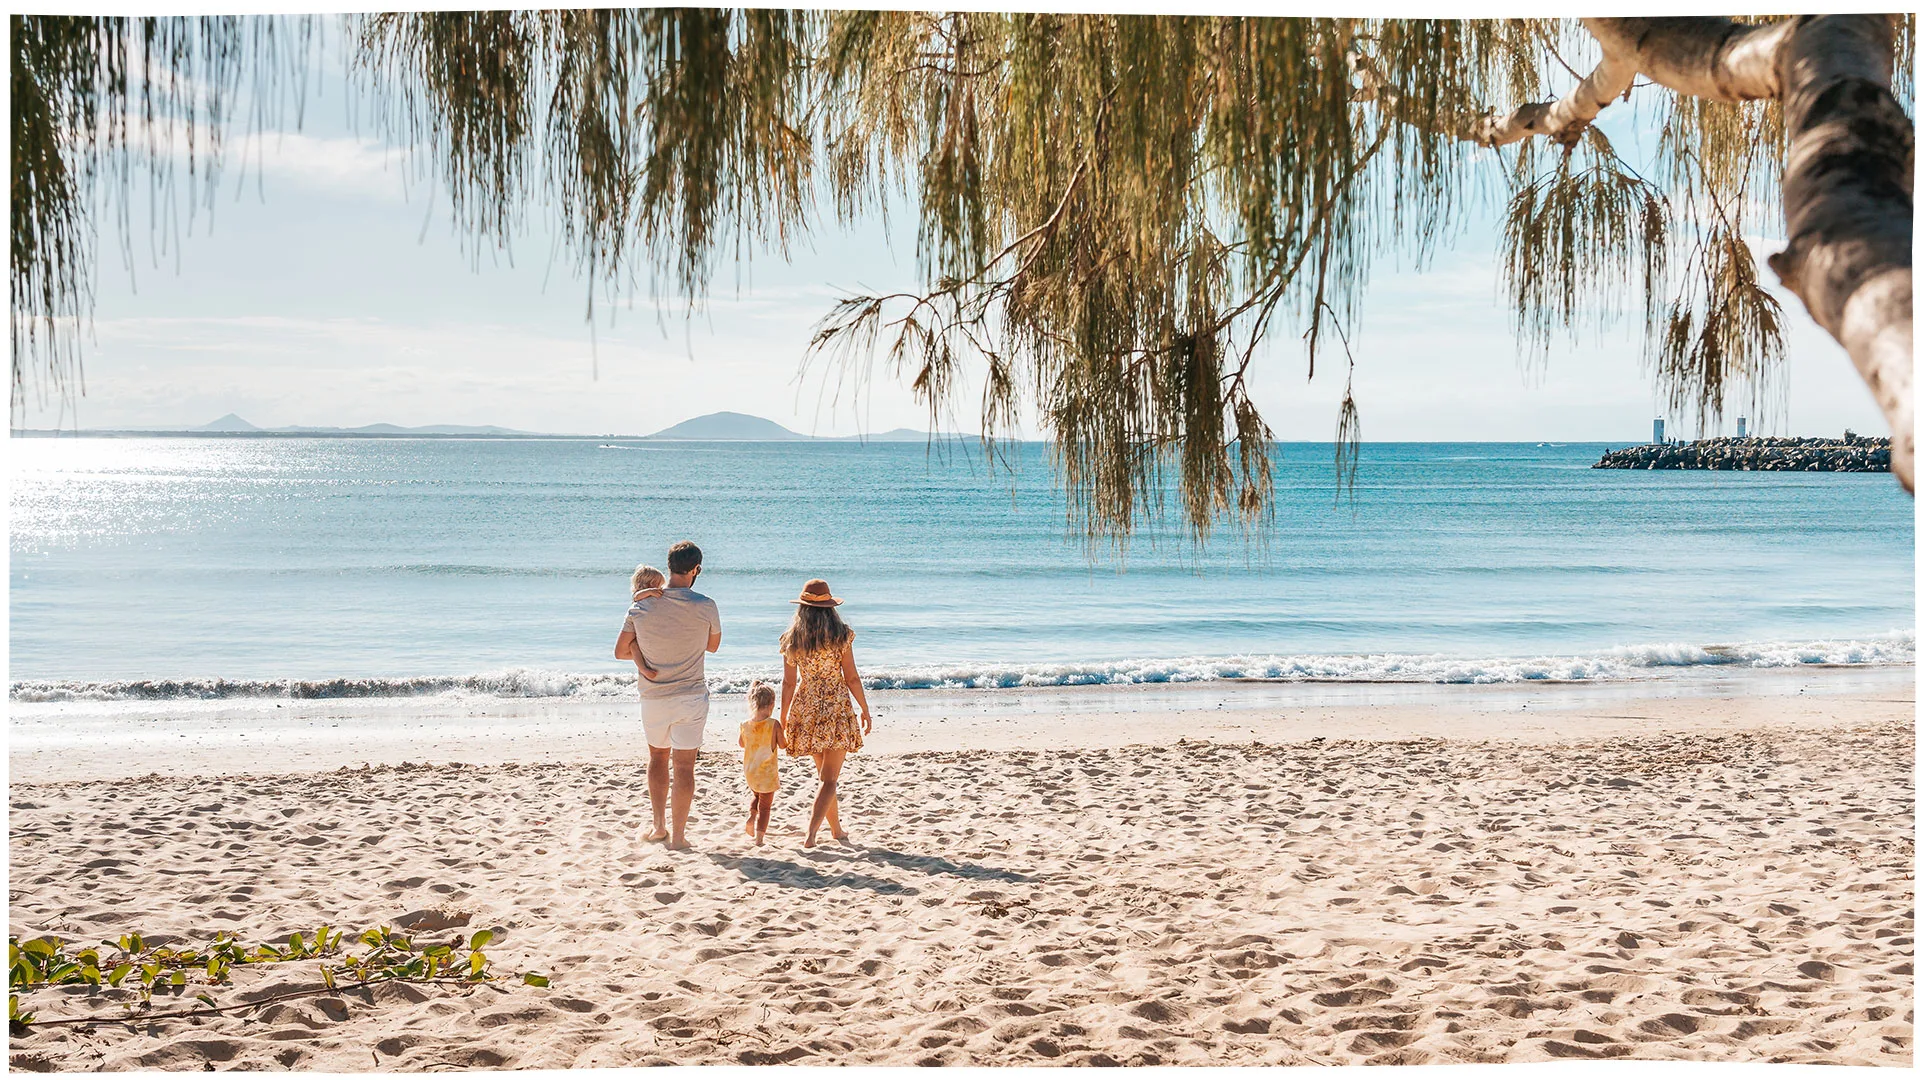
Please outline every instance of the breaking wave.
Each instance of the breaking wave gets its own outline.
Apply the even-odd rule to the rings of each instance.
[[[881,666],[866,673],[865,684],[875,690],[948,690],[1095,685],[1163,684],[1235,680],[1314,682],[1470,684],[1607,681],[1648,677],[1664,670],[1698,667],[1785,668],[1800,666],[1881,666],[1914,663],[1914,633],[1905,631],[1878,638],[1709,645],[1657,644],[1615,648],[1578,656],[1478,658],[1431,654],[1269,655],[1129,660],[1116,662]],[[25,681],[12,683],[9,697],[19,702],[248,699],[343,699],[458,695],[501,698],[612,699],[634,694],[634,677],[629,673],[568,673],[535,669],[516,669],[471,675],[311,680],[168,679],[113,681]],[[717,693],[743,693],[755,679],[778,680],[778,671],[740,669],[711,671],[708,684]]]

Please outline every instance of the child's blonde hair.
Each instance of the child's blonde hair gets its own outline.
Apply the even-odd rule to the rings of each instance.
[[[773,708],[776,697],[774,688],[770,685],[756,680],[751,685],[747,693],[747,699],[750,707],[756,711]]]
[[[631,583],[631,591],[636,594],[642,590],[663,587],[666,579],[660,570],[650,565],[643,564],[637,567],[632,576]]]

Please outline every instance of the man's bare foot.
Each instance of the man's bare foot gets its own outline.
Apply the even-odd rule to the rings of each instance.
[[[663,828],[656,828],[643,835],[642,840],[649,842],[659,842],[667,839],[669,835],[667,831]]]

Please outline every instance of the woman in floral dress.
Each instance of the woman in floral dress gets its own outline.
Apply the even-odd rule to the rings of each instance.
[[[848,839],[838,819],[837,783],[845,755],[860,750],[864,734],[872,731],[872,718],[858,674],[852,650],[853,632],[840,618],[835,610],[840,603],[823,579],[808,580],[796,604],[794,619],[779,641],[784,663],[780,700],[780,721],[786,748],[791,755],[813,757],[820,780],[804,845],[812,848],[823,819],[836,841]]]

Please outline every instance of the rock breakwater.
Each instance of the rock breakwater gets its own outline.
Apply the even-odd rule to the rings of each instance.
[[[1644,445],[1606,452],[1593,468],[1614,469],[1697,469],[1737,471],[1889,472],[1890,439],[1859,436],[1850,431],[1840,439],[1791,437],[1717,438],[1694,441]]]

